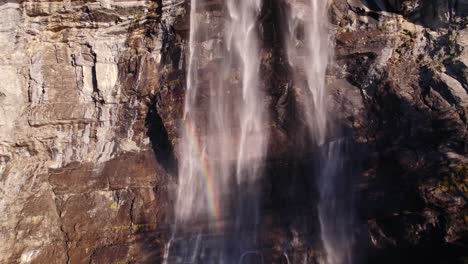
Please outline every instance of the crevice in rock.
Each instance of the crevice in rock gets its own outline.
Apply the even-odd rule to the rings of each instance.
[[[97,80],[96,65],[96,61],[94,61],[94,65],[91,67],[92,75],[92,80],[93,92],[99,94],[98,84]]]
[[[163,121],[161,117],[157,111],[157,98],[155,95],[151,100],[146,117],[145,121],[145,125],[147,129],[147,135],[150,140],[154,154],[155,154],[156,158],[165,169],[171,174],[176,175],[177,168],[177,164],[174,153],[173,148],[169,139],[168,133],[164,125]]]
[[[133,196],[130,207],[129,212],[130,221],[131,225],[134,223],[133,214],[134,207],[135,201],[136,198],[134,197]]]
[[[105,104],[104,98],[103,98],[98,86],[97,69],[96,70],[97,64],[97,55],[92,46],[86,43],[86,47],[88,47],[93,59],[93,64],[91,67],[91,71],[92,85],[93,93],[92,98],[95,104]]]

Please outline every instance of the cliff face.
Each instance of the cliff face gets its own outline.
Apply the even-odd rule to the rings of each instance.
[[[336,42],[336,59],[340,69],[338,76],[343,74],[351,90],[358,89],[361,95],[363,110],[360,115],[349,115],[358,144],[364,147],[368,155],[363,162],[363,171],[358,177],[356,202],[358,222],[362,224],[362,237],[357,241],[369,241],[366,257],[374,262],[383,257],[387,263],[421,261],[426,261],[430,263],[461,262],[467,237],[466,198],[466,162],[467,60],[466,45],[467,41],[466,20],[467,3],[463,1],[359,1],[336,1],[335,9],[337,29]]]
[[[180,121],[183,109],[189,18],[187,1],[0,1],[0,64],[2,81],[0,85],[0,192],[0,263],[67,263],[160,262],[170,229],[174,185],[176,181]],[[468,37],[465,1],[384,1],[334,0],[330,10],[331,29],[335,36],[335,61],[329,68],[327,79],[331,112],[336,118],[334,125],[351,141],[356,168],[349,185],[355,198],[355,236],[360,262],[384,258],[388,262],[426,259],[435,263],[461,261],[467,242],[467,193],[466,136]],[[284,59],[283,40],[278,28],[282,26],[282,11],[295,1],[265,1],[258,30],[262,36],[262,69],[272,117],[271,177],[267,179],[270,188],[265,195],[265,207],[281,214],[279,207],[291,203],[304,205],[299,200],[315,198],[298,186],[287,188],[293,182],[286,173],[291,167],[291,154],[296,152],[301,128],[300,115],[294,106],[300,99],[289,84],[289,67]],[[222,1],[206,1],[215,33],[222,20]],[[208,39],[203,41],[207,53],[216,46]],[[286,235],[272,235],[271,248]]]
[[[149,110],[160,88],[162,52],[168,36],[166,27],[173,27],[171,20],[184,12],[181,3],[141,1],[2,1],[0,7],[1,75],[3,79],[0,90],[0,163],[1,183],[0,206],[1,210],[0,263],[67,263],[80,263],[84,262],[105,263],[133,258],[138,261],[156,253],[146,248],[162,248],[157,239],[149,244],[146,240],[159,235],[139,236],[140,232],[151,232],[160,226],[159,221],[164,215],[164,183],[171,180],[165,167],[171,159],[160,160],[152,151],[154,145],[163,156],[171,146],[155,111]]]

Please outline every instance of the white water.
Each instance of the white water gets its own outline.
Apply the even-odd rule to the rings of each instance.
[[[288,21],[288,37],[286,40],[286,46],[288,55],[288,59],[294,73],[295,85],[299,87],[302,106],[311,135],[318,145],[323,145],[327,131],[327,117],[326,90],[325,81],[326,71],[331,54],[329,37],[327,25],[328,0],[292,0],[290,6]],[[298,81],[305,80],[305,82]]]
[[[228,52],[237,55],[240,60],[241,75],[242,81],[242,100],[238,105],[240,108],[239,120],[240,124],[240,136],[236,170],[237,183],[240,184],[243,180],[254,181],[258,175],[258,170],[262,160],[266,154],[266,146],[268,135],[267,131],[263,126],[265,122],[265,115],[262,108],[262,100],[264,97],[259,91],[259,69],[260,63],[258,51],[259,51],[256,27],[256,20],[261,7],[261,0],[246,0],[242,1],[232,0],[226,0],[230,17],[227,27],[227,34],[228,36],[226,40]]]
[[[331,142],[322,147],[322,161],[321,173],[318,184],[320,192],[320,197],[318,206],[319,218],[321,230],[321,236],[324,248],[327,254],[325,264],[347,264],[352,263],[352,247],[353,239],[351,231],[352,219],[352,205],[348,187],[349,182],[346,181],[347,174],[351,173],[347,168],[345,157],[346,151],[346,143],[344,139],[340,139]]]
[[[184,113],[184,133],[180,145],[178,192],[175,209],[176,229],[172,239],[176,240],[178,229],[193,228],[197,222],[208,222],[210,233],[222,233],[228,221],[235,221],[234,239],[225,243],[244,245],[243,226],[256,224],[258,220],[258,183],[266,155],[269,135],[266,125],[268,118],[263,101],[265,96],[261,90],[259,47],[258,34],[256,25],[262,0],[224,0],[226,14],[222,14],[224,21],[219,28],[215,28],[220,19],[213,16],[213,12],[205,12],[204,7],[207,2],[202,0],[191,0],[189,52],[187,75],[187,88]],[[343,146],[342,140],[326,144],[327,137],[331,131],[327,131],[327,123],[331,121],[327,114],[327,97],[325,81],[327,67],[332,56],[327,25],[328,2],[324,0],[290,0],[291,8],[287,18],[288,28],[286,43],[289,62],[293,71],[294,83],[311,140],[321,149],[318,182],[320,194],[318,209],[321,231],[321,237],[326,254],[323,264],[350,264],[350,237],[347,227],[347,215],[339,213],[345,205],[338,196],[340,180],[344,173]],[[216,257],[215,263],[230,263],[238,260],[225,255]],[[200,249],[198,240],[188,259],[192,260]],[[218,243],[210,250],[223,251],[224,243]],[[164,255],[167,260],[170,254],[170,243]]]
[[[234,220],[240,228],[243,222],[255,223],[257,210],[255,185],[261,175],[261,169],[265,157],[269,131],[265,130],[266,114],[263,104],[264,95],[260,92],[259,73],[259,49],[256,26],[257,17],[261,7],[261,0],[225,0],[226,10],[225,19],[219,32],[213,33],[215,23],[223,22],[204,10],[205,1],[197,1],[191,0],[191,19],[187,79],[187,88],[184,115],[184,133],[180,147],[178,194],[175,209],[176,221],[180,227],[201,219],[210,223],[214,233],[224,220]],[[201,74],[200,69],[210,69]]]
[[[318,211],[321,230],[321,237],[326,255],[322,263],[327,264],[345,264],[351,262],[351,244],[352,238],[349,231],[350,219],[349,209],[350,203],[343,202],[345,190],[342,184],[346,173],[343,158],[343,140],[326,143],[326,137],[335,131],[328,131],[330,119],[327,113],[326,70],[332,56],[330,36],[328,30],[328,15],[329,2],[325,0],[291,0],[288,18],[288,29],[286,43],[289,63],[293,70],[295,85],[300,92],[300,101],[305,117],[310,137],[321,150],[319,164],[318,188],[320,195],[318,206]]]

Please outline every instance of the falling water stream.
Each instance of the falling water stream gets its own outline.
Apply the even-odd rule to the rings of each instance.
[[[209,13],[203,12],[203,1],[191,1],[191,19],[190,46],[187,79],[187,91],[184,118],[184,134],[181,152],[179,192],[176,209],[177,219],[183,221],[205,215],[216,221],[222,220],[224,212],[228,205],[224,203],[222,195],[228,193],[234,176],[236,185],[248,185],[256,181],[266,150],[268,131],[264,128],[265,116],[261,101],[263,97],[258,88],[258,76],[259,66],[257,34],[255,25],[257,14],[260,10],[260,0],[226,0],[228,17],[224,28],[225,36],[197,43],[195,39],[205,39],[210,32],[209,24],[211,19]],[[204,73],[198,72],[202,65],[213,71]]]
[[[349,197],[346,197],[348,191],[344,187],[346,175],[345,149],[346,139],[338,139],[327,142],[327,137],[338,131],[329,131],[332,126],[327,123],[331,121],[327,114],[326,70],[332,55],[331,42],[328,27],[328,0],[292,0],[288,20],[288,29],[286,41],[286,46],[290,65],[293,70],[293,78],[301,93],[301,106],[304,112],[309,134],[320,150],[318,161],[318,189],[319,193],[318,210],[321,232],[321,237],[326,254],[323,264],[345,264],[351,262],[351,248],[352,238],[350,232],[351,215],[350,210],[351,205]]]
[[[262,107],[264,96],[259,88],[259,52],[256,23],[262,0],[225,0],[225,17],[220,34],[214,35],[212,26],[220,21],[209,12],[205,12],[207,1],[195,0],[191,3],[191,23],[188,64],[186,100],[184,114],[184,133],[180,151],[179,178],[178,193],[175,212],[177,225],[175,233],[187,226],[191,229],[199,228],[204,240],[209,236],[213,236],[214,245],[210,246],[211,252],[203,258],[203,262],[222,263],[232,263],[239,253],[248,249],[250,243],[254,244],[255,238],[250,235],[255,233],[252,229],[256,228],[258,217],[258,183],[266,153],[268,131],[265,126],[267,112]],[[200,251],[197,241],[192,250]],[[209,72],[200,72],[200,68],[208,68]],[[197,227],[200,222],[209,224]]]
[[[207,12],[208,0],[192,0],[190,12],[190,35],[187,68],[186,93],[183,123],[183,135],[180,147],[178,192],[175,208],[175,225],[172,238],[165,251],[165,263],[243,263],[245,257],[256,256],[256,229],[259,222],[259,186],[266,160],[269,135],[268,123],[270,118],[264,102],[265,95],[261,88],[258,19],[262,6],[262,0],[225,0],[222,15]],[[322,242],[326,255],[322,263],[327,264],[349,263],[348,231],[334,218],[345,217],[338,212],[345,206],[338,202],[335,185],[343,172],[342,139],[327,143],[327,95],[325,89],[326,69],[331,56],[327,20],[328,3],[324,0],[291,0],[287,20],[286,47],[295,85],[301,94],[300,105],[305,116],[309,137],[320,150],[318,185],[319,193],[318,210]],[[184,234],[189,230],[192,235],[188,238]]]

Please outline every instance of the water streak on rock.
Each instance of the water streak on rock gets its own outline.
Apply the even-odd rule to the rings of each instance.
[[[330,37],[328,31],[328,22],[327,11],[329,7],[329,1],[317,0],[302,1],[292,0],[290,4],[286,37],[287,54],[296,88],[300,94],[299,100],[308,130],[309,140],[315,143],[320,150],[318,161],[318,185],[319,193],[318,210],[321,232],[321,237],[326,255],[323,264],[341,264],[350,262],[350,248],[351,238],[349,232],[350,215],[346,207],[350,204],[344,202],[346,192],[343,188],[343,178],[347,176],[345,172],[343,145],[344,140],[340,139],[332,142],[326,140],[333,134],[340,134],[335,131],[328,131],[332,119],[327,112],[326,72],[332,53]]]
[[[191,1],[191,19],[186,98],[184,114],[184,135],[179,150],[181,154],[179,172],[178,196],[175,208],[178,228],[182,229],[189,223],[200,220],[209,223],[208,232],[218,232],[231,227],[238,233],[257,224],[258,195],[257,186],[266,152],[268,133],[265,128],[266,116],[263,101],[264,96],[259,88],[259,68],[260,64],[257,25],[257,19],[261,6],[261,0],[249,0],[243,1],[225,0],[225,22],[218,27],[219,32],[212,32],[219,19],[205,9],[209,3],[202,1]],[[214,251],[222,252],[222,242]],[[232,240],[243,240],[242,236],[235,236]],[[201,72],[201,68],[209,68],[209,72]],[[225,224],[228,219],[232,224]],[[219,256],[224,259],[229,257]]]

